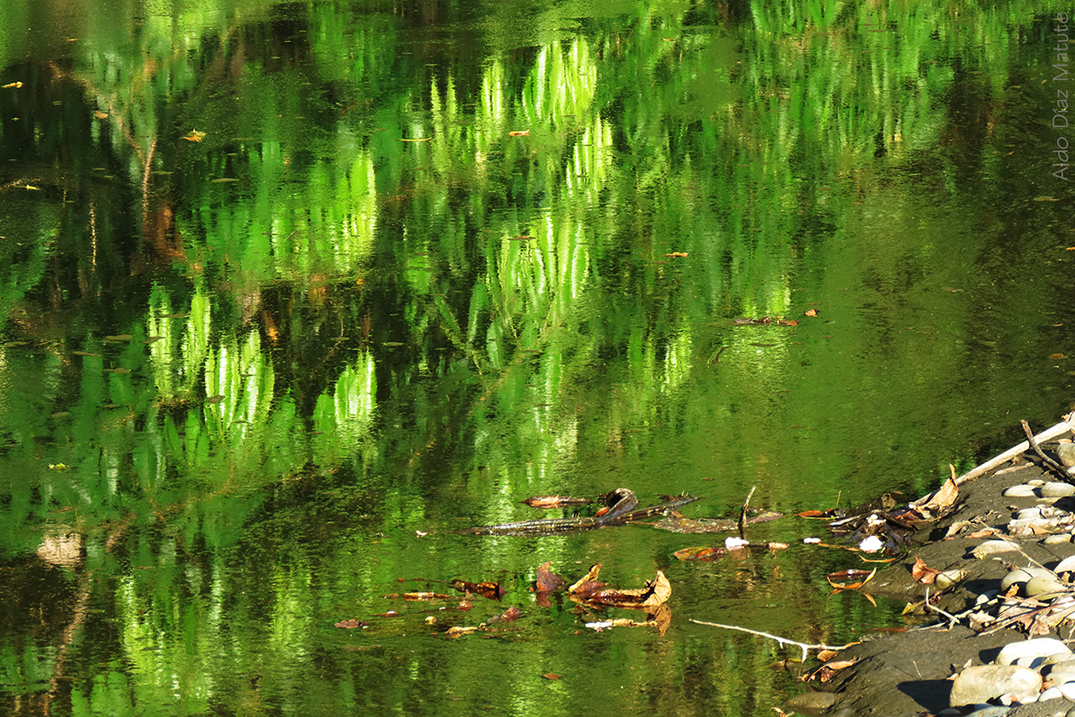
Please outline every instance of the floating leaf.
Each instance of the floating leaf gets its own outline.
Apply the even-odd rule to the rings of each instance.
[[[240,181],[236,178],[226,177],[218,178],[211,180],[212,183],[227,183]]]
[[[863,569],[852,568],[834,572],[827,575],[826,578],[831,585],[838,590],[854,590],[859,588],[871,579],[876,572],[876,568],[872,571],[867,571]]]
[[[818,510],[809,510],[796,514],[797,517],[808,518],[812,518],[829,519],[835,517],[839,514],[839,511],[835,509],[831,509],[823,511]]]
[[[124,334],[122,335],[111,335],[104,338],[105,341],[116,342],[126,342],[132,340],[133,336],[129,334]]]
[[[478,630],[478,627],[465,627],[458,626],[447,629],[445,635],[450,638],[458,638],[472,633]]]
[[[509,131],[508,135],[511,137],[529,136],[529,130],[525,130],[523,131]]]
[[[461,592],[477,594],[488,599],[499,601],[507,591],[500,584],[493,582],[474,583],[467,581],[456,579],[449,582],[452,587]]]
[[[810,317],[817,317],[819,312],[815,309],[812,308],[804,312],[804,315]]]
[[[676,251],[678,252],[673,252],[663,255],[670,258],[685,258],[690,255],[686,252],[680,252]]]
[[[428,591],[416,591],[402,594],[403,599],[410,601],[450,600],[451,596]]]
[[[696,547],[681,549],[673,554],[676,558],[682,561],[700,560],[701,561],[712,561],[724,556],[727,554],[727,550],[719,547]]]
[[[187,141],[194,142],[201,142],[206,135],[206,133],[195,130],[192,130],[189,134],[181,138]]]
[[[1061,360],[1066,358],[1065,354],[1059,353],[1055,353],[1048,356],[1052,360]]]
[[[368,623],[360,621],[356,619],[350,619],[341,621],[334,624],[335,628],[348,629],[363,628],[370,627]]]
[[[530,497],[521,502],[533,508],[547,509],[568,506],[580,505],[597,502],[593,499],[568,496],[552,495],[543,495]]]
[[[20,80],[15,82],[9,83],[2,86],[4,89],[11,88],[20,88],[24,85]]]
[[[550,680],[557,680],[561,679],[560,675],[556,673],[546,673],[541,676],[545,679]]]
[[[537,574],[537,579],[535,585],[535,590],[540,593],[549,593],[563,588],[566,584],[564,578],[557,574],[551,572],[551,562],[547,562],[538,567]]]
[[[592,567],[586,576],[568,589],[573,598],[587,603],[626,608],[656,607],[666,602],[671,593],[671,586],[663,572],[658,570],[655,577],[639,589],[612,589],[596,581],[601,565],[597,564]]]
[[[94,114],[95,117],[100,120],[107,119],[109,116],[109,114],[104,112],[99,111],[95,111]]]
[[[492,624],[508,622],[512,622],[518,619],[522,614],[520,609],[516,606],[510,606],[503,614],[490,618],[487,622],[487,624]]]

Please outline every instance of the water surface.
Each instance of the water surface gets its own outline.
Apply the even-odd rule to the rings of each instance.
[[[0,238],[0,694],[8,714],[576,714],[583,711],[764,716],[804,686],[772,664],[800,654],[769,640],[698,626],[687,618],[733,623],[806,642],[837,644],[900,622],[901,606],[830,591],[827,572],[862,565],[856,555],[801,544],[825,526],[790,515],[900,492],[910,499],[1020,439],[1019,418],[1043,428],[1071,408],[1073,355],[1071,192],[1052,151],[1070,137],[1055,123],[1057,4],[1046,2],[886,9],[869,5],[670,2],[525,4],[352,2],[50,5],[23,1],[0,8]],[[732,516],[753,486],[752,503],[790,516],[751,529],[752,541],[787,541],[789,550],[707,563],[676,561],[675,551],[724,541],[630,526],[548,537],[454,535],[456,528],[536,517],[520,500],[536,494],[596,495],[623,485],[648,502],[683,492],[706,497],[683,511],[693,517]],[[636,588],[662,569],[673,586],[669,629],[585,627],[606,617],[559,597],[543,608],[528,589],[545,561],[572,582],[598,561],[611,585]],[[462,599],[448,580],[499,581],[504,600]],[[523,617],[455,640],[447,628],[485,623],[514,604]],[[451,599],[410,603],[398,596],[423,589]]]

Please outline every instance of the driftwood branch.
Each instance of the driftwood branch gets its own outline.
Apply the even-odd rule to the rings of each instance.
[[[1058,473],[1065,479],[1069,477],[1065,469],[1059,464],[1044,453],[1039,446],[1027,421],[1022,420],[1021,424],[1028,439],[1031,448],[1042,460],[1048,468]]]
[[[970,481],[988,472],[1021,454],[1030,448],[1030,442],[1023,442],[990,460],[980,465],[956,479],[957,486]],[[1033,440],[1039,443],[1057,438],[1070,431],[1075,431],[1075,413],[1066,416],[1065,420],[1033,436]]]
[[[743,632],[763,637],[774,640],[781,644],[785,644],[797,646],[802,650],[804,662],[806,658],[809,649],[828,650],[840,650],[845,649],[856,643],[840,646],[832,646],[820,644],[808,644],[775,635],[738,626],[714,623],[710,622],[702,621],[690,618],[691,622],[702,625]]]

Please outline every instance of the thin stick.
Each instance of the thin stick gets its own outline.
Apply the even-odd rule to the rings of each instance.
[[[746,518],[748,506],[751,498],[756,490],[756,484],[750,490],[743,504],[738,522],[738,532],[741,540],[746,540],[745,533]]]
[[[1058,473],[1066,479],[1069,477],[1065,469],[1045,454],[1043,452],[1039,446],[1027,421],[1022,420],[1021,424],[1028,438],[1028,442],[1036,454],[1040,457],[1047,467]]]
[[[1023,442],[994,458],[978,466],[967,473],[957,478],[956,483],[960,485],[976,478],[986,473],[1028,450],[1031,445],[1027,442]],[[1075,431],[1075,413],[1066,416],[1065,420],[1037,434],[1034,438],[1037,442],[1047,441],[1060,436],[1069,431]]]
[[[785,638],[767,633],[738,626],[721,624],[697,620],[690,617],[691,622],[702,625],[738,631],[744,632],[758,636],[765,637],[776,641],[781,644],[795,645],[802,649],[803,655],[803,661],[805,661],[809,649],[834,650],[840,650],[845,649],[856,643],[840,646],[832,646],[820,644],[808,644]]]
[[[930,604],[929,597],[929,585],[926,589],[924,605],[927,609],[935,611],[950,619],[949,620],[948,630],[951,630],[959,621],[960,618],[942,609]]]

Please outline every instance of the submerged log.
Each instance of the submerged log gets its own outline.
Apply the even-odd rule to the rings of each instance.
[[[638,509],[638,501],[633,491],[625,488],[620,488],[601,497],[606,506],[597,516],[559,519],[541,519],[470,528],[452,532],[460,534],[481,535],[552,535],[583,531],[611,525],[619,525],[664,513],[700,499],[701,498],[685,495],[654,506]]]

